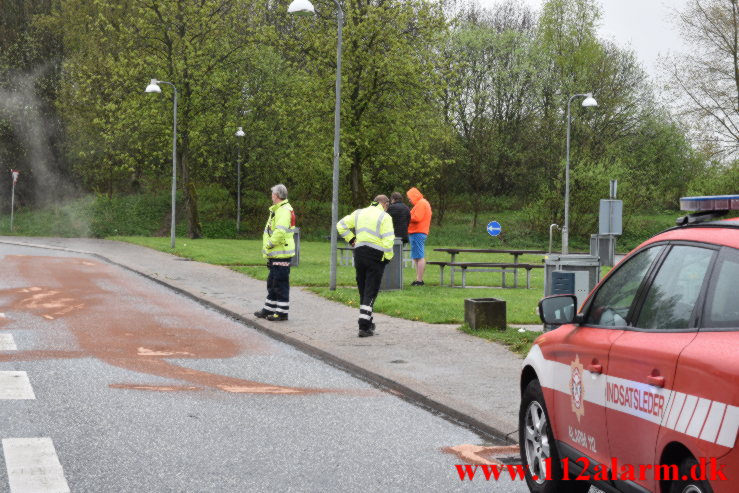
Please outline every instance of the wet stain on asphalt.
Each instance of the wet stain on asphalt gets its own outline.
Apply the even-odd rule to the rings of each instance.
[[[464,444],[456,446],[442,448],[442,452],[455,455],[466,463],[484,465],[502,465],[510,462],[507,460],[502,460],[519,453],[519,449],[518,445],[508,446],[482,446],[470,444]]]
[[[209,329],[216,322],[199,311],[184,306],[171,296],[163,296],[154,290],[115,274],[111,266],[83,259],[10,255],[3,259],[4,270],[26,280],[45,280],[47,285],[0,290],[0,308],[6,312],[23,311],[50,322],[63,319],[64,329],[75,338],[78,349],[69,351],[37,350],[0,354],[0,361],[18,361],[94,357],[112,366],[154,376],[183,381],[190,385],[147,385],[128,383],[114,383],[109,386],[115,388],[169,392],[214,389],[231,393],[254,394],[310,394],[329,390],[272,385],[179,366],[167,359],[222,359],[234,357],[248,350],[253,353],[267,353],[269,347],[249,330],[238,336],[241,342],[214,333]],[[11,321],[3,315],[0,319],[0,330]],[[146,299],[146,307],[138,306],[139,299]]]

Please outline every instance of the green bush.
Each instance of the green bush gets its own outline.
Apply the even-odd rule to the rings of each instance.
[[[165,193],[147,193],[143,194],[109,197],[99,196],[93,201],[90,234],[95,237],[104,237],[118,235],[163,236],[169,233],[171,202],[170,194]],[[181,212],[182,208],[178,199],[177,207]]]
[[[81,237],[136,236],[153,236],[168,237],[170,232],[170,195],[167,191],[117,196],[88,196],[63,205],[41,210],[18,210],[15,216],[15,234],[22,235]],[[538,200],[529,200],[529,206],[522,209],[515,207],[507,208],[516,202],[502,196],[488,202],[495,205],[480,212],[476,226],[472,226],[472,213],[468,210],[448,210],[442,226],[433,221],[427,244],[429,248],[456,246],[509,249],[513,248],[548,249],[549,228],[556,211],[562,208],[562,198],[543,193]],[[260,239],[271,201],[267,193],[250,191],[244,193],[242,201],[242,222],[239,235],[236,234],[234,197],[214,183],[198,188],[200,218],[203,236],[212,239]],[[678,211],[663,211],[646,214],[626,210],[624,218],[624,234],[616,240],[619,253],[627,251],[658,232],[674,225],[675,218],[683,214]],[[325,242],[331,231],[331,203],[293,197],[291,201],[295,210],[302,240]],[[597,233],[598,220],[597,209],[590,213],[571,217],[571,222],[576,220],[588,226],[570,230],[571,251],[588,251],[590,233]],[[176,235],[183,237],[187,235],[187,222],[183,203],[178,199]],[[492,238],[486,231],[486,225],[494,219],[502,225],[503,234]],[[0,231],[7,234],[9,230],[9,216],[0,216]],[[561,248],[561,231],[556,230],[553,240],[553,250]],[[340,218],[349,213],[352,208],[344,204],[339,211]],[[454,201],[463,200],[457,196]]]
[[[94,197],[89,196],[73,200],[63,205],[56,206],[41,210],[35,210],[20,208],[16,210],[14,215],[13,234],[19,235],[36,236],[83,237],[91,236],[90,225],[92,220]],[[4,234],[10,233],[10,215],[0,216],[0,231]]]

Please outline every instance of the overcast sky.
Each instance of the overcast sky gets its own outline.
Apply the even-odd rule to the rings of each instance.
[[[659,55],[664,55],[671,51],[684,51],[677,29],[671,19],[675,16],[672,9],[684,7],[688,0],[599,0],[603,11],[602,25],[599,32],[603,38],[612,39],[620,46],[630,46],[634,50],[649,74],[653,76],[657,75],[656,62]],[[540,12],[543,0],[521,0]],[[499,0],[479,0],[482,6],[494,5]]]

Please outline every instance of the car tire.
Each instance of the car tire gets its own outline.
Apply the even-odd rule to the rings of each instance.
[[[713,493],[712,488],[706,480],[696,480],[691,477],[691,471],[694,466],[699,464],[693,456],[683,459],[679,466],[678,473],[678,479],[671,482],[670,493]]]
[[[525,470],[525,479],[531,493],[586,493],[590,487],[589,482],[562,479],[562,466],[553,435],[542,391],[538,380],[531,380],[523,391],[519,415],[519,444],[521,460]],[[546,459],[549,459],[550,468],[547,472]]]

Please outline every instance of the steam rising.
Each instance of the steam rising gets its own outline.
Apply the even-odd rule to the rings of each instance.
[[[7,82],[0,90],[0,118],[9,124],[19,149],[15,156],[11,156],[10,162],[0,162],[1,170],[0,181],[10,182],[10,168],[22,170],[16,192],[21,188],[21,181],[26,195],[32,194],[32,202],[39,205],[52,205],[73,195],[74,189],[59,173],[52,150],[52,143],[58,127],[48,121],[43,115],[44,102],[40,100],[36,94],[36,88],[40,78],[48,72],[49,64],[36,68],[31,74],[9,73],[5,78]],[[9,149],[3,149],[5,157],[10,155]],[[5,139],[0,145],[7,145],[10,139]]]

